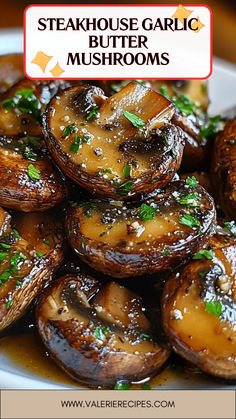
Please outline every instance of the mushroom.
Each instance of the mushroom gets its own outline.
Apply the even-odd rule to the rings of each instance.
[[[144,307],[141,297],[124,287],[112,282],[103,285],[91,277],[82,275],[76,276],[68,275],[52,282],[43,292],[36,307],[36,316],[38,331],[45,345],[51,356],[61,368],[73,378],[81,383],[91,386],[98,386],[113,387],[117,381],[136,382],[153,377],[169,356],[170,349],[148,319],[148,308]]]
[[[40,127],[43,112],[47,104],[54,95],[59,91],[72,85],[72,83],[64,80],[49,81],[45,81],[24,79],[15,84],[11,87],[1,96],[0,107],[0,134],[9,136],[14,135],[26,135],[37,136],[42,134],[41,125]]]
[[[149,274],[165,270],[177,265],[190,256],[209,241],[215,220],[215,210],[213,200],[202,187],[198,186],[195,178],[188,178],[185,182],[181,181],[172,182],[163,190],[159,190],[149,195],[144,195],[138,202],[126,203],[121,201],[96,199],[74,203],[68,210],[66,221],[66,232],[70,244],[80,259],[96,269],[114,277],[125,277]]]
[[[209,249],[202,249],[194,256],[192,261],[183,268],[178,274],[171,277],[165,285],[162,300],[162,307],[163,327],[175,351],[183,357],[194,364],[207,373],[224,378],[236,379],[236,289],[235,285],[236,269],[236,239],[229,236],[229,232],[224,232],[221,227],[211,240]]]
[[[9,223],[9,216],[4,216],[7,221],[8,228],[4,231],[0,228],[1,233],[0,240],[0,332],[17,320],[22,316],[40,291],[44,283],[49,280],[62,261],[64,256],[64,237],[62,223],[56,220],[55,214],[22,214],[17,216],[14,225],[18,230],[10,228]],[[40,243],[44,236],[48,239]],[[32,233],[30,236],[30,229]]]
[[[174,106],[169,100],[149,89],[136,83],[131,83],[112,97],[106,98],[98,87],[90,86],[78,86],[67,90],[54,97],[48,106],[43,119],[44,132],[48,148],[53,157],[65,174],[77,183],[91,192],[101,195],[116,198],[122,195],[124,199],[135,196],[143,192],[150,192],[156,188],[165,186],[173,177],[180,165],[183,151],[182,130],[168,123],[174,112]]]
[[[32,211],[44,211],[55,206],[67,198],[68,193],[65,181],[45,153],[43,146],[43,140],[39,137],[26,136],[21,138],[17,137],[0,137],[0,204],[5,207],[27,212]]]
[[[236,220],[236,119],[227,122],[223,131],[219,135],[214,145],[213,157],[212,161],[211,172],[212,181],[217,199],[225,215],[230,218]]]
[[[25,77],[24,75],[23,66],[23,54],[12,54],[8,55],[4,55],[0,56],[0,94],[2,94],[14,84]]]

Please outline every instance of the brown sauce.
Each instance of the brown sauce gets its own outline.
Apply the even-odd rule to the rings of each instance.
[[[24,373],[31,375],[36,379],[43,379],[51,383],[73,387],[81,387],[81,384],[75,382],[55,364],[46,351],[43,344],[35,331],[31,333],[13,334],[0,338],[0,352],[8,359],[11,364]],[[186,381],[186,388],[191,382],[191,386],[195,384],[203,383],[207,385],[214,383],[214,379],[203,374],[197,369],[176,356],[172,356],[170,360],[157,376],[147,383],[153,389],[159,387],[176,387],[176,382],[181,381],[181,388],[184,384],[182,383]],[[131,385],[131,389],[142,389],[142,385]]]

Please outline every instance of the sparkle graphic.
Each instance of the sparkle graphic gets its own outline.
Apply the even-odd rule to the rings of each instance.
[[[54,78],[55,77],[59,77],[64,71],[60,66],[58,62],[57,63],[53,69],[51,70],[50,71]]]
[[[46,67],[49,61],[51,60],[52,56],[49,56],[42,52],[43,51],[38,51],[35,57],[31,62],[39,66],[44,73],[46,68]]]
[[[200,18],[199,20],[199,16],[198,15],[197,21],[194,21],[191,26],[193,30],[194,29],[197,28],[199,29],[195,30],[195,33],[198,33],[205,25],[201,23]]]
[[[188,18],[192,12],[192,11],[189,10],[185,8],[181,5],[179,5],[176,11],[172,16],[173,18],[177,18],[182,24],[183,26],[184,24],[184,18]]]

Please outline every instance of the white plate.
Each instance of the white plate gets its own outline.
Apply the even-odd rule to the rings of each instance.
[[[209,110],[212,115],[221,113],[236,105],[236,66],[215,57],[213,67],[213,73],[209,80],[209,94],[211,101],[210,109]],[[17,366],[9,359],[4,354],[0,354],[0,389],[58,389],[79,388],[75,383],[75,386],[63,385],[51,380],[34,375]],[[178,389],[183,388],[187,389],[212,388],[230,388],[235,389],[235,385],[225,385],[212,379],[205,379],[201,376],[197,377],[193,380],[186,381],[185,377],[180,375],[178,381],[172,380],[161,386],[160,389]],[[23,52],[23,35],[22,30],[17,28],[12,30],[0,30],[0,55],[10,53]]]

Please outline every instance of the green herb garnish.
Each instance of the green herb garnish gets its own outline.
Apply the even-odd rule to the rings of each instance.
[[[62,135],[62,137],[69,137],[71,133],[75,133],[77,130],[75,126],[76,125],[71,124],[69,125],[65,127],[64,127]]]
[[[2,107],[7,110],[10,110],[16,108],[21,112],[30,114],[36,121],[41,122],[41,118],[42,114],[40,102],[39,101],[36,97],[33,92],[33,89],[24,89],[16,91],[14,97],[10,98],[7,99],[2,102]]]
[[[236,222],[234,221],[230,221],[232,222],[225,222],[224,224],[225,228],[227,228],[236,238]]]
[[[196,207],[201,205],[200,201],[198,201],[198,197],[195,193],[191,193],[180,199],[177,199],[177,201],[179,204],[184,205],[188,207]]]
[[[21,237],[17,230],[15,229],[13,229],[13,231],[15,235],[16,238],[20,239]]]
[[[146,340],[151,340],[151,335],[145,333],[141,333],[140,336],[141,339]]]
[[[214,256],[214,254],[212,250],[211,250],[202,249],[200,250],[193,256],[193,260],[200,260],[204,258],[210,260],[212,260]]]
[[[204,278],[205,278],[206,274],[207,273],[201,272],[198,273],[199,277]]]
[[[87,121],[88,121],[93,118],[96,117],[97,119],[98,115],[99,106],[94,106],[93,108],[89,113],[87,117]]]
[[[50,246],[50,241],[48,240],[44,240],[43,243],[49,246]]]
[[[20,252],[19,252],[15,254],[10,258],[10,263],[11,273],[15,273],[18,269],[18,265],[21,260],[25,260],[28,258],[25,255]]]
[[[97,205],[92,202],[86,201],[82,201],[78,203],[77,206],[82,207],[88,210],[91,209],[95,210],[97,209]]]
[[[186,178],[185,183],[187,185],[191,188],[194,189],[196,188],[197,184],[198,183],[196,178],[194,177],[196,176],[194,176]]]
[[[205,302],[205,305],[206,311],[219,318],[223,311],[221,303],[218,301],[208,301],[210,302]]]
[[[29,179],[34,179],[39,180],[40,178],[40,170],[39,170],[32,164],[31,163],[28,167],[27,171],[28,175],[31,178]]]
[[[11,274],[11,270],[7,269],[3,271],[0,275],[0,286],[1,286],[10,278]]]
[[[11,247],[12,246],[5,243],[0,243],[0,246],[5,249],[10,249]]]
[[[131,190],[132,192],[133,185],[133,181],[128,181],[124,183],[117,188],[118,193],[121,195],[127,195]]]
[[[180,217],[179,223],[188,227],[193,228],[195,226],[196,226],[200,227],[200,223],[198,219],[199,218],[194,217],[189,214],[185,214]]]
[[[97,326],[94,331],[93,335],[96,339],[104,341],[105,340],[107,335],[109,335],[110,331],[109,327],[104,326],[102,327]]]
[[[0,252],[0,264],[7,256],[7,252]]]
[[[151,388],[149,384],[145,383],[143,384],[142,385],[142,389],[145,390],[151,390]]]
[[[209,118],[208,124],[204,126],[200,126],[200,133],[202,137],[203,138],[207,138],[211,136],[217,132],[218,128],[218,124],[221,119],[221,116],[219,115],[216,116],[211,118]]]
[[[196,106],[195,102],[193,102],[187,95],[181,94],[183,95],[171,97],[171,99],[174,103],[178,109],[181,113],[188,116],[192,114],[193,114],[197,107]]]
[[[36,254],[39,258],[43,258],[44,257],[44,253],[40,252],[37,252]]]
[[[74,141],[71,145],[70,147],[70,151],[71,151],[76,154],[78,153],[79,147],[81,142],[81,138],[80,137],[76,135],[74,139]]]
[[[130,384],[128,383],[116,383],[115,387],[114,385],[114,390],[129,390],[130,388]]]
[[[146,124],[146,122],[138,116],[128,111],[122,111],[122,113],[127,120],[132,123],[133,126],[137,128],[141,128],[145,126]]]
[[[156,215],[156,212],[157,208],[152,206],[150,206],[146,204],[142,204],[140,208],[139,217],[140,217],[142,221],[146,221],[154,219]]]
[[[169,252],[169,250],[168,249],[164,249],[162,253],[163,255],[167,255]]]
[[[123,175],[125,178],[129,178],[131,173],[131,167],[128,165],[127,165],[123,167]]]
[[[169,95],[168,94],[166,85],[161,85],[159,90],[161,94],[167,98],[169,98]]]
[[[9,309],[13,302],[13,300],[8,300],[6,303],[6,308]]]

